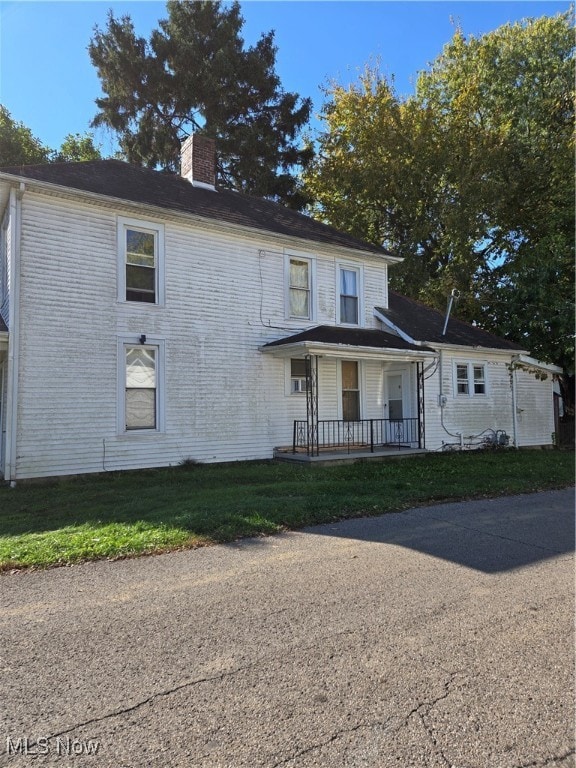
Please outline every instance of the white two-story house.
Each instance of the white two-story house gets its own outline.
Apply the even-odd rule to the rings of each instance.
[[[553,428],[552,375],[556,369],[535,363],[519,346],[450,317],[446,330],[442,314],[388,291],[388,269],[400,260],[394,255],[271,202],[215,189],[213,141],[191,136],[182,149],[182,178],[111,160],[0,169],[0,424],[0,473],[10,483],[20,479],[170,465],[187,460],[210,462],[319,454],[335,450],[435,450],[478,446],[487,440],[518,446],[551,444]]]

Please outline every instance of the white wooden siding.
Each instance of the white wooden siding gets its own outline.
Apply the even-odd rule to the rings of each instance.
[[[19,379],[16,478],[171,465],[188,458],[208,462],[272,457],[274,446],[291,445],[293,420],[306,417],[306,400],[286,393],[286,361],[258,351],[263,344],[317,324],[334,324],[336,316],[338,258],[319,247],[301,254],[314,260],[316,314],[312,322],[285,319],[285,253],[299,253],[292,246],[257,233],[225,234],[168,214],[157,221],[165,226],[165,307],[117,301],[117,216],[128,216],[154,222],[154,217],[127,204],[121,210],[105,203],[71,201],[57,196],[26,191],[22,202]],[[162,340],[165,350],[164,433],[119,433],[117,423],[118,383],[118,340],[128,338],[137,343],[141,335]],[[460,402],[452,396],[452,361],[445,353],[444,390],[449,399],[443,418],[454,432],[476,433],[486,428],[512,430],[509,374],[502,357],[486,358],[490,391],[483,401]],[[361,361],[362,417],[383,417],[383,383],[387,368],[379,361]],[[364,324],[373,327],[372,306],[387,304],[386,266],[369,257],[355,260],[364,269]],[[321,358],[319,370],[319,418],[330,419],[340,416],[339,363],[335,358]],[[426,445],[433,450],[449,440],[439,421],[437,373],[426,381]],[[390,364],[406,370],[412,395],[412,415],[416,415],[416,376],[413,364]],[[518,389],[527,404],[538,398],[533,381],[521,382]],[[522,438],[536,444],[548,430],[538,422],[538,439],[526,429]]]
[[[553,412],[553,381],[550,375],[545,379],[539,379],[534,374],[522,369],[517,369],[515,373],[517,394],[517,420],[519,443],[526,446],[551,445],[553,441],[551,436],[555,430]]]
[[[514,434],[513,402],[510,366],[513,355],[487,351],[444,351],[442,355],[442,366],[438,365],[435,374],[425,381],[425,445],[428,450],[440,450],[444,444],[458,446],[461,434],[464,443],[477,443],[491,431],[504,430],[513,444]],[[520,370],[516,372],[517,378],[517,441],[519,447],[551,444],[553,428],[552,383],[539,380],[533,375]],[[465,396],[456,394],[454,369],[455,363],[468,361],[477,364],[486,364],[486,395]],[[442,409],[438,403],[441,370],[442,374],[442,393],[446,398],[446,405]]]
[[[94,203],[64,201],[56,196],[27,192],[22,203],[21,328],[17,449],[17,477],[45,476],[173,464],[187,458],[208,462],[271,457],[274,446],[291,443],[293,418],[305,418],[305,400],[285,396],[285,362],[260,353],[260,345],[312,325],[308,322],[285,320],[284,262],[287,249],[260,242],[258,237],[223,235],[178,219],[164,218],[166,307],[117,301],[117,215],[155,220],[127,206],[122,210]],[[139,338],[142,334],[164,340],[166,361],[164,397],[166,427],[164,433],[117,433],[117,338]],[[336,286],[335,257],[318,251],[306,254],[315,260],[317,318],[313,324],[334,323]],[[323,385],[320,407],[326,418],[337,418],[336,361],[322,361],[320,374]],[[385,265],[369,266],[380,304],[384,300]]]

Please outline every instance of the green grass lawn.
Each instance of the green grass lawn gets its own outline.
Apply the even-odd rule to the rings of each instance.
[[[363,462],[350,465],[322,466],[264,462],[183,466],[165,469],[118,473],[72,479],[49,484],[19,484],[16,488],[0,487],[0,569],[38,567],[194,547],[352,517],[376,515],[440,501],[496,496],[569,486],[574,483],[574,452],[513,450],[430,455],[383,462]]]

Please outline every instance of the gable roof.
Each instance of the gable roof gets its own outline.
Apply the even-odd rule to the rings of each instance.
[[[447,325],[446,334],[442,334],[445,321],[445,314],[412,299],[389,290],[389,309],[376,307],[377,312],[386,318],[396,327],[402,331],[413,340],[429,344],[439,343],[475,347],[482,347],[507,350],[525,350],[521,345],[490,333],[468,323],[457,319],[451,315]]]
[[[383,257],[395,261],[401,260],[383,248],[365,242],[281,205],[263,199],[225,190],[213,191],[194,186],[188,181],[179,176],[132,165],[118,160],[98,160],[74,163],[52,163],[40,165],[0,168],[0,173],[109,197],[195,215],[204,218],[287,236],[301,238],[324,244],[353,249]]]
[[[275,347],[294,344],[302,342],[312,342],[335,345],[333,344],[361,347],[431,352],[432,350],[424,346],[412,344],[395,335],[376,329],[347,328],[321,325],[306,330],[302,332],[265,344],[263,348]]]

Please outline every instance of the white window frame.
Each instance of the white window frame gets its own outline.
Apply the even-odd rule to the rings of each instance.
[[[289,320],[298,321],[313,321],[316,315],[315,298],[316,262],[312,256],[308,255],[300,254],[296,252],[285,252],[285,259],[284,267],[285,275],[285,318]],[[308,263],[308,275],[309,281],[308,291],[309,295],[308,310],[308,317],[293,315],[291,312],[290,291],[291,293],[290,276],[290,264],[292,260],[306,262]]]
[[[144,220],[118,216],[117,221],[118,289],[118,302],[132,306],[142,306],[147,307],[164,306],[165,300],[164,260],[165,248],[165,230],[163,224]],[[128,229],[153,234],[155,239],[155,302],[144,302],[126,299],[126,265],[127,261],[126,246],[126,233]]]
[[[286,393],[291,396],[299,397],[306,396],[306,380],[305,375],[301,376],[292,376],[292,361],[297,360],[305,365],[305,358],[288,358],[286,361]],[[295,387],[296,382],[298,382],[298,388]]]
[[[486,361],[475,361],[455,360],[453,366],[453,387],[454,397],[459,398],[483,398],[487,396],[488,392],[488,378],[487,373],[488,367]],[[460,379],[458,375],[458,368],[466,368],[466,381],[468,392],[458,392],[458,385],[460,380],[464,381],[464,378]],[[476,380],[474,376],[474,369],[481,368],[483,372],[482,384],[484,388],[483,392],[476,392]]]
[[[155,337],[146,337],[145,341],[139,336],[130,335],[118,337],[117,344],[117,426],[118,434],[138,439],[147,435],[155,435],[165,432],[165,340]],[[128,348],[139,346],[155,350],[156,366],[156,428],[126,429],[126,352]]]
[[[363,299],[364,289],[364,275],[362,266],[356,263],[336,262],[336,293],[335,297],[336,303],[336,316],[337,324],[353,328],[364,326],[364,303]],[[341,317],[341,274],[343,270],[354,272],[357,274],[357,306],[358,314],[357,323],[344,323]]]

